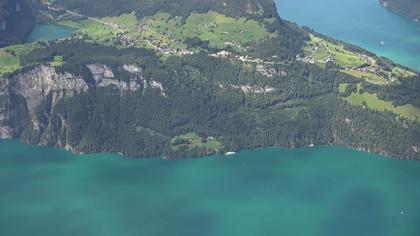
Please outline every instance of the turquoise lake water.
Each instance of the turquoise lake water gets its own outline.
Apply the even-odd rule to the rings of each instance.
[[[0,235],[13,236],[28,235],[59,236],[89,235],[108,236],[164,236],[168,235],[193,236],[209,235],[224,236],[238,235],[289,236],[420,236],[420,161],[403,161],[337,147],[323,147],[296,149],[266,149],[242,152],[230,159],[220,156],[180,161],[165,161],[157,158],[147,159],[127,159],[108,154],[77,156],[59,149],[25,145],[15,141],[0,141]],[[415,68],[420,65],[419,25],[384,9],[374,0],[355,0],[349,1],[327,0],[279,0],[279,10],[282,17],[311,27],[318,31],[364,47],[408,66]],[[47,25],[36,28],[28,40],[50,40],[66,36],[73,31],[54,25]],[[386,45],[380,46],[379,41],[384,41]]]
[[[276,0],[279,14],[283,18],[297,23],[301,26],[308,26],[319,32],[333,37],[362,47],[379,55],[387,57],[399,63],[420,71],[420,22],[415,22],[392,12],[381,6],[377,0],[351,0],[347,1],[341,0]],[[382,40],[385,44],[383,45],[379,44]]]
[[[336,147],[324,147],[297,149],[267,149],[252,151],[244,151],[232,158],[216,157],[178,161],[167,161],[159,159],[128,159],[105,154],[90,155],[79,157],[58,149],[23,145],[16,141],[0,141],[0,235],[37,235],[50,236],[99,235],[103,236],[128,235],[162,236],[171,235],[189,236],[206,235],[234,235],[343,236],[418,236],[420,232],[420,163],[415,161],[402,161]]]
[[[29,43],[37,41],[48,41],[66,37],[68,36],[75,31],[75,29],[70,27],[54,24],[38,24],[40,25],[36,25],[28,37],[27,36],[26,42]]]

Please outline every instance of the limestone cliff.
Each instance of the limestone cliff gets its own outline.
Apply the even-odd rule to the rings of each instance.
[[[75,152],[79,152],[67,142],[67,133],[69,129],[72,129],[67,122],[64,114],[54,113],[54,108],[59,101],[82,93],[88,93],[92,90],[107,87],[119,90],[121,94],[137,91],[141,89],[154,89],[159,91],[162,96],[166,96],[164,89],[160,82],[149,79],[145,79],[141,68],[135,65],[122,65],[120,69],[127,71],[130,75],[129,81],[120,81],[116,79],[113,72],[107,65],[99,64],[91,64],[87,66],[91,72],[94,79],[94,84],[89,84],[82,77],[66,72],[59,72],[53,67],[42,65],[36,67],[28,71],[15,74],[1,79],[0,88],[0,138],[22,138],[23,141],[30,143],[62,147]],[[60,119],[60,128],[52,127],[52,119]]]

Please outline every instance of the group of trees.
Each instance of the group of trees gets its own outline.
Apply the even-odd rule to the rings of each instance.
[[[275,17],[277,14],[274,1],[270,0],[208,0],[204,1],[200,0],[138,0],[136,1],[130,0],[57,0],[54,2],[69,9],[76,10],[84,14],[91,16],[103,16],[118,15],[122,13],[126,13],[136,11],[138,17],[140,18],[153,15],[160,11],[176,16],[181,16],[186,17],[193,13],[205,13],[211,10],[219,12],[228,16],[237,17],[243,17],[249,15],[257,14],[261,17]]]
[[[382,87],[369,84],[365,84],[363,88],[369,91],[378,93],[378,97],[383,100],[389,101],[393,101],[394,105],[400,105],[411,104],[417,107],[420,107],[420,77],[418,75],[412,78],[401,80],[399,83],[392,86],[388,86]]]

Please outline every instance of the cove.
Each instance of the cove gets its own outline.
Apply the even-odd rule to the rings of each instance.
[[[420,203],[420,163],[416,161],[403,161],[337,147],[321,147],[297,149],[265,149],[241,152],[232,158],[220,156],[179,161],[167,161],[156,158],[144,159],[127,159],[108,154],[77,156],[59,149],[25,145],[17,141],[4,141],[0,142],[0,235],[43,235],[48,236],[99,235],[103,236],[126,235],[181,235],[185,236],[208,235],[262,235],[363,236],[367,235],[396,236],[419,236]]]
[[[76,29],[66,26],[55,24],[39,24],[34,27],[32,31],[28,36],[26,40],[26,43],[31,43],[37,41],[49,41],[69,36],[72,32],[73,33]]]
[[[389,58],[398,63],[420,71],[420,23],[408,19],[392,12],[381,6],[378,0],[353,0],[349,1],[337,0],[276,0],[279,15],[284,19],[297,23],[302,26],[308,26],[321,33],[362,47],[379,55]],[[380,43],[382,40],[385,44]]]

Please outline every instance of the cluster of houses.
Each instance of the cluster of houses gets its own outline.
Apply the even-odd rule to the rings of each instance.
[[[160,52],[165,54],[172,55],[172,54],[179,55],[191,55],[195,53],[196,52],[184,49],[182,49],[174,48],[161,42],[160,40],[156,39],[152,36],[146,38],[143,36],[147,31],[148,30],[146,26],[142,24],[138,24],[140,25],[135,26],[135,30],[140,34],[138,35],[131,35],[124,33],[118,35],[118,42],[125,46],[135,46],[139,41],[143,41],[146,42],[155,49]],[[175,44],[179,43],[174,39],[171,39],[170,42],[171,44]]]

